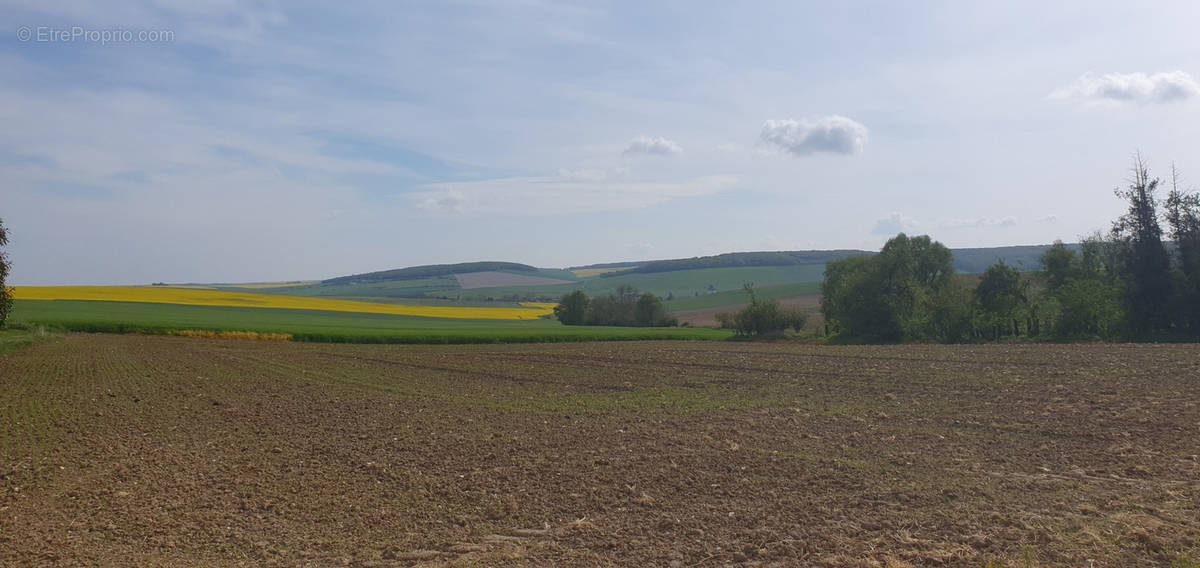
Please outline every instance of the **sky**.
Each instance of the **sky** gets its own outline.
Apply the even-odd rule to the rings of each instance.
[[[928,235],[952,248],[1069,242],[1108,226],[1124,209],[1112,190],[1126,182],[1136,152],[1163,178],[1175,162],[1185,184],[1200,179],[1200,2],[1175,2],[633,2],[445,1],[415,2],[47,2],[0,1],[0,219],[10,232],[11,285],[282,281],[321,278],[423,264],[499,259],[547,267],[695,256],[737,251],[877,248],[898,232]]]

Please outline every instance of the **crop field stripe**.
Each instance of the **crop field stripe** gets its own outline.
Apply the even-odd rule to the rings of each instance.
[[[290,334],[294,341],[310,342],[381,343],[517,343],[657,339],[718,340],[731,337],[728,331],[697,328],[638,328],[565,326],[550,320],[474,320],[328,311],[99,301],[43,300],[16,300],[12,315],[14,321],[82,332],[171,334],[191,330],[215,332],[252,332],[262,334]]]
[[[15,288],[15,300],[67,300],[112,301],[184,305],[297,309],[460,319],[531,320],[550,315],[553,308],[538,306],[515,308],[460,307],[442,306],[411,306],[283,295],[168,287],[108,286],[81,286],[41,287],[24,286]]]

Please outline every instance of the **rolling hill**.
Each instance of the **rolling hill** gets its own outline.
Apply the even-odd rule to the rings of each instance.
[[[745,302],[743,284],[750,282],[758,288],[796,295],[816,295],[827,262],[857,255],[871,255],[871,250],[829,250],[740,252],[690,258],[592,264],[562,269],[537,267],[521,263],[490,261],[418,266],[378,271],[276,287],[256,287],[255,292],[261,293],[416,304],[492,306],[527,301],[555,301],[568,291],[581,290],[592,296],[610,294],[625,285],[663,297],[669,310],[707,309]],[[1051,245],[952,249],[955,268],[961,273],[978,273],[1000,261],[1023,270],[1041,269],[1040,257]],[[237,289],[231,285],[214,285],[219,289]]]

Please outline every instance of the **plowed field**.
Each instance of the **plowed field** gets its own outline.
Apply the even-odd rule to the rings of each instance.
[[[1200,551],[1200,346],[1172,345],[826,347],[774,344],[668,342],[462,346],[368,346],[246,342],[152,336],[72,334],[0,356],[0,566],[528,566],[987,566],[1194,566]]]

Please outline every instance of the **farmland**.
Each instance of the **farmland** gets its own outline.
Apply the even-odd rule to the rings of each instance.
[[[0,356],[0,565],[328,566],[507,565],[668,566],[728,565],[902,566],[1193,566],[1200,557],[1200,353],[1195,345],[1037,345],[833,347],[780,344],[668,342],[443,346],[344,345],[242,342],[154,336],[69,334]]]
[[[414,306],[254,293],[222,291],[184,287],[83,286],[36,287],[25,286],[16,288],[16,300],[52,301],[71,300],[79,301],[132,302],[178,305],[312,310],[460,319],[529,320],[535,320],[551,313],[552,305],[533,303],[512,307],[490,308],[480,307]]]
[[[656,339],[725,339],[730,333],[713,329],[592,327],[564,326],[554,320],[487,320],[407,316],[381,313],[356,313],[307,309],[291,309],[169,304],[139,302],[43,300],[17,300],[13,314],[14,322],[77,331],[128,333],[166,333],[183,330],[238,331],[290,334],[297,341],[375,343],[478,343]]]

